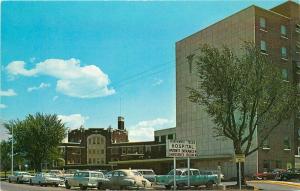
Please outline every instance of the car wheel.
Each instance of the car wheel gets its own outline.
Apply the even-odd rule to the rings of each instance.
[[[68,181],[66,181],[65,184],[66,189],[70,189],[71,187],[68,183]]]
[[[19,178],[17,178],[16,183],[20,184],[18,183],[20,183]]]
[[[282,180],[285,181],[287,181],[287,177],[285,176],[283,176]]]
[[[104,190],[102,183],[98,183],[97,188],[99,190]]]
[[[58,184],[53,185],[56,187],[58,187]]]
[[[29,184],[32,185],[33,185],[32,180],[30,178]]]
[[[79,185],[81,191],[82,190],[86,190],[87,188],[87,186],[83,186],[82,184]]]
[[[43,186],[41,182],[39,180],[38,184],[41,186]]]
[[[165,187],[167,190],[171,189],[171,185],[165,185]]]
[[[8,179],[8,182],[11,183],[11,179]]]
[[[206,185],[206,186],[208,189],[212,189],[213,187],[214,182],[213,181],[209,181]]]

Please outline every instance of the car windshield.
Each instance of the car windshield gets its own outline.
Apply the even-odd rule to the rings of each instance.
[[[143,175],[155,175],[153,171],[141,171]]]
[[[75,176],[82,177],[89,177],[89,172],[77,172],[75,175]]]
[[[181,175],[182,173],[182,171],[178,170],[176,170],[176,175]],[[170,175],[174,175],[174,170],[172,170],[167,174]]]

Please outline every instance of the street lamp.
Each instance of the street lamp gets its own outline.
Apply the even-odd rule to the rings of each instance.
[[[12,137],[11,150],[12,154],[11,152],[11,158],[12,156],[11,161],[11,175],[13,175],[13,154],[14,156],[13,151],[13,125],[11,126],[12,130]]]

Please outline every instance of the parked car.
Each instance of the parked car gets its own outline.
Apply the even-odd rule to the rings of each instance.
[[[276,179],[279,175],[280,174],[286,171],[285,169],[274,169],[272,170],[268,170],[261,173],[257,173],[254,175],[254,179],[261,180],[272,180]]]
[[[190,186],[194,186],[195,187],[203,185],[206,185],[206,187],[211,188],[216,182],[217,184],[218,179],[217,175],[210,173],[212,172],[208,173],[207,171],[201,171],[201,172],[197,169],[190,169]],[[170,189],[174,184],[174,169],[173,169],[166,175],[157,175],[156,178],[156,183],[160,185],[164,185],[166,189]],[[183,168],[181,169],[176,169],[175,174],[176,172],[175,180],[176,178],[176,187],[181,188],[188,185],[188,170],[187,168]]]
[[[133,169],[136,171],[142,174],[144,178],[145,178],[151,182],[155,182],[155,176],[156,176],[153,170],[151,169]]]
[[[57,187],[58,187],[59,184],[63,184],[64,182],[64,180],[53,174],[47,173],[38,173],[33,177],[31,177],[29,181],[30,185],[32,185],[36,184],[42,186],[53,185]]]
[[[105,184],[109,181],[104,175],[102,172],[90,171],[79,171],[75,172],[74,176],[70,177],[66,177],[65,184],[66,188],[69,189],[72,187],[80,187],[81,190],[85,190],[88,188],[96,188],[96,187],[100,188],[101,185]]]
[[[300,177],[300,171],[297,169],[290,169],[285,172],[280,173],[277,177],[276,179],[278,180],[285,181],[291,180],[294,179],[298,179],[299,181]]]
[[[115,170],[111,172],[111,177],[109,178],[110,180],[109,182],[105,182],[108,184],[102,186],[101,188],[117,189],[133,189],[146,188],[150,188],[152,187],[152,183],[146,179],[139,173],[137,171],[125,169],[121,169],[119,170]]]
[[[19,171],[15,171],[13,174],[13,175],[8,176],[8,182],[24,183],[29,182],[30,178],[34,177],[29,174],[31,173]]]

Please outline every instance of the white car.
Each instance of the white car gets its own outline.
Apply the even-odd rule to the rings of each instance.
[[[111,181],[107,182],[109,184],[104,185],[101,187],[99,188],[107,188],[115,190],[131,189],[133,188],[137,189],[142,188],[150,188],[152,187],[152,183],[143,177],[144,176],[135,170],[121,169],[120,170],[116,170],[112,171],[111,176],[109,179]]]
[[[106,182],[110,181],[104,176],[105,175],[101,172],[91,171],[77,171],[74,175],[73,177],[66,177],[65,184],[66,188],[69,189],[72,187],[80,187],[80,190],[85,190],[89,187],[90,188],[96,188],[96,187],[100,188],[102,184],[107,184]]]
[[[8,176],[8,182],[11,183],[11,182],[22,183],[29,182],[30,180],[30,178],[34,177],[29,174],[31,173],[19,171],[15,171],[13,174],[13,175]]]
[[[36,184],[41,186],[54,185],[55,187],[59,187],[57,186],[64,183],[64,181],[60,178],[55,176],[55,175],[47,173],[38,173],[33,177],[32,177],[29,182],[31,186],[32,185]]]
[[[153,170],[151,169],[133,169],[136,171],[142,174],[144,178],[150,181],[151,182],[155,182],[155,176],[156,176]]]

